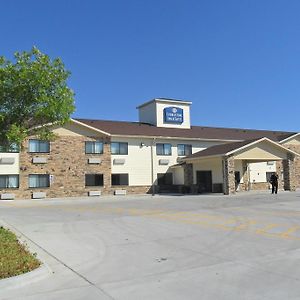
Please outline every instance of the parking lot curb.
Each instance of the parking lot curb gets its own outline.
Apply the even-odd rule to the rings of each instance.
[[[34,283],[43,279],[49,276],[53,273],[51,269],[45,262],[41,261],[39,253],[37,257],[42,264],[36,269],[32,271],[22,274],[8,278],[0,279],[0,291],[7,290],[17,288]],[[0,220],[0,226],[1,226],[13,232],[17,237],[20,243],[25,244],[31,254],[39,251],[23,234],[2,220]]]

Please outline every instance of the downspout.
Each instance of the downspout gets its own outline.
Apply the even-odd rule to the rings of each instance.
[[[248,184],[248,190],[249,192],[252,188],[252,186],[250,185],[252,185],[250,177],[250,170],[248,160],[246,166],[247,166],[247,170]]]
[[[151,175],[152,191],[152,196],[156,195],[155,194],[155,190],[154,177],[154,159],[153,155],[154,155],[153,147],[155,143],[155,138],[153,138],[151,145]]]

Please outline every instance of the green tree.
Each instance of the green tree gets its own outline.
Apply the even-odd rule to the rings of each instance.
[[[67,80],[70,74],[66,69],[62,61],[58,58],[51,60],[48,55],[44,54],[34,46],[30,52],[16,52],[14,55],[14,62],[9,61],[4,57],[0,57],[0,144],[7,145],[14,143],[20,145],[25,138],[31,135],[36,135],[43,139],[50,139],[52,135],[51,132],[51,125],[55,124],[62,125],[66,123],[75,109],[74,100],[74,93],[67,85]]]

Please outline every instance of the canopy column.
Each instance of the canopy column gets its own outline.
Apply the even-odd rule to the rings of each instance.
[[[227,157],[223,157],[222,161],[223,175],[223,191],[225,195],[235,194],[235,172],[234,157],[232,156],[225,156]]]
[[[295,156],[290,153],[287,154],[287,159],[283,160],[283,168],[284,186],[284,190],[295,191],[296,189],[296,184],[295,165]]]
[[[193,183],[193,164],[191,163],[186,163],[183,165],[184,169],[184,185],[187,186],[191,187],[192,189]]]
[[[250,178],[249,169],[248,165],[249,165],[248,161],[244,160],[243,159],[242,164],[243,177],[244,189],[245,191],[249,191],[250,189]]]

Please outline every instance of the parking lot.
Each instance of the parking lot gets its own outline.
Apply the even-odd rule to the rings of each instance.
[[[252,299],[300,299],[300,192],[282,192],[277,195],[261,192],[259,193],[245,193],[233,196],[211,195],[183,196],[137,196],[35,200],[0,202],[0,219],[4,225],[10,227],[36,251],[46,267],[46,271],[38,278],[11,283],[5,288],[0,288],[0,299],[140,299]]]

